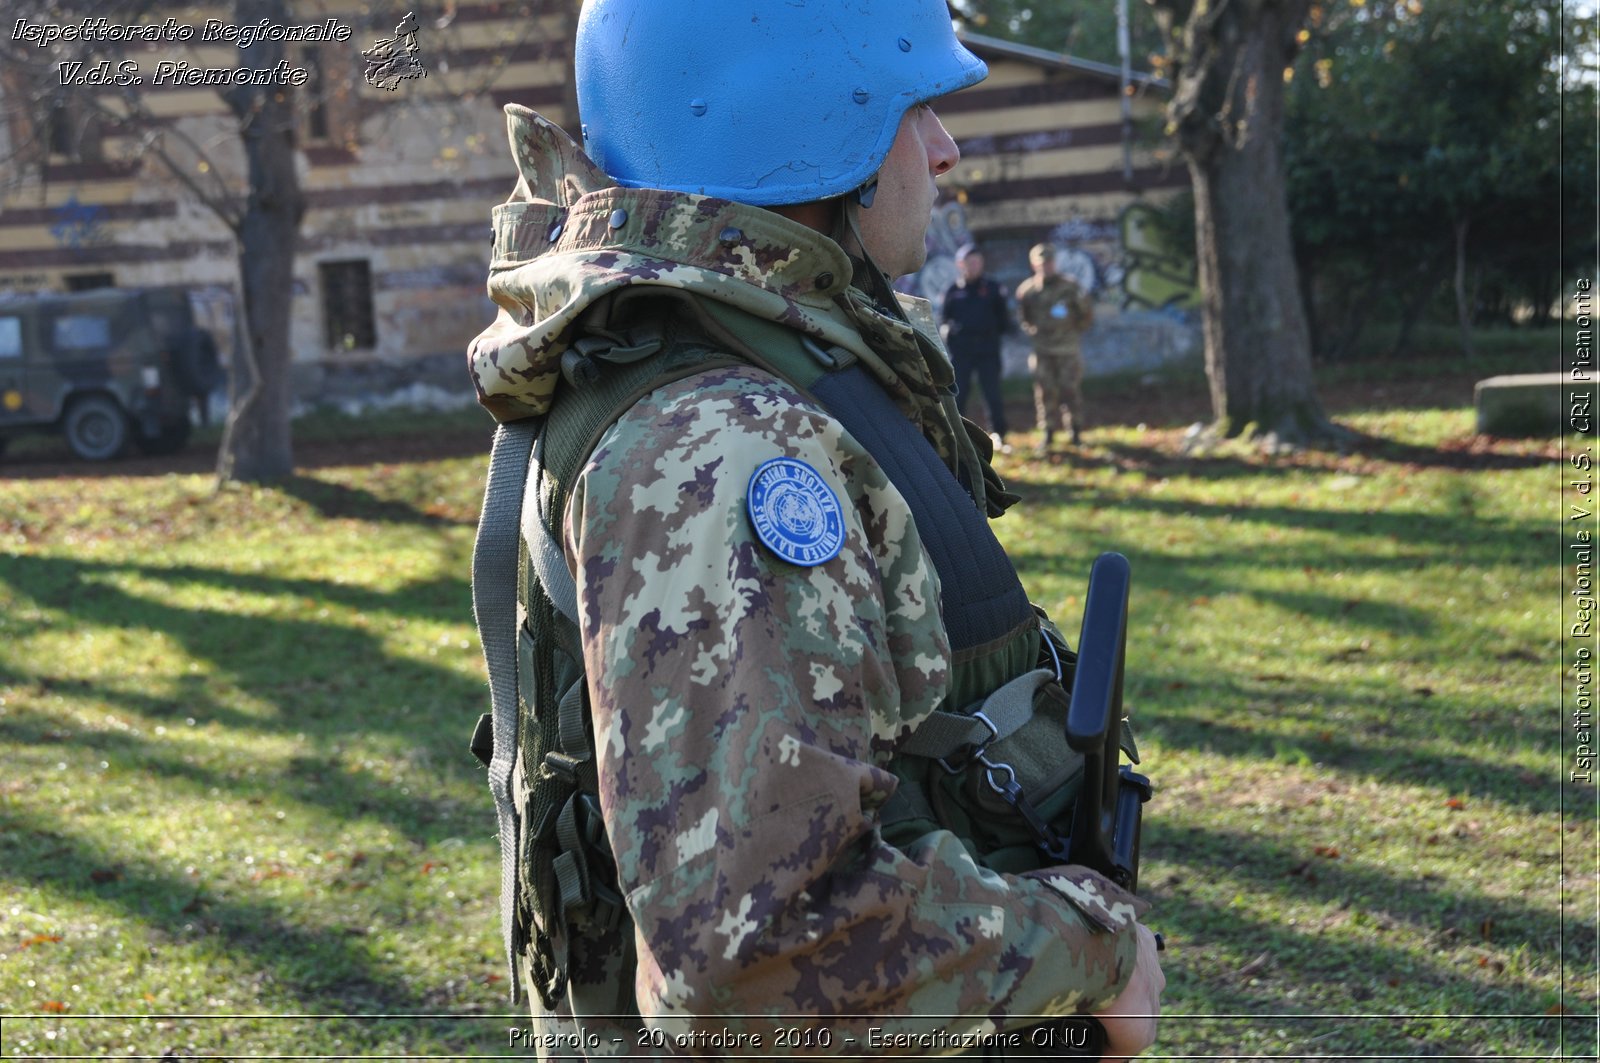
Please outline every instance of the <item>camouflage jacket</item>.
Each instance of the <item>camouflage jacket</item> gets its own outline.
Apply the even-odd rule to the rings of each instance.
[[[1019,313],[1024,329],[1033,337],[1037,351],[1047,354],[1057,351],[1077,351],[1083,335],[1093,321],[1092,303],[1073,280],[1057,274],[1041,280],[1038,276],[1031,276],[1020,284],[1016,291]]]
[[[586,1054],[717,1054],[739,1037],[746,1050],[782,1051],[783,1016],[812,1017],[799,1026],[828,1032],[832,1051],[861,1054],[870,1028],[913,1036],[872,1050],[925,1053],[960,1046],[925,1040],[1027,1026],[1037,1016],[1093,1011],[1116,996],[1133,972],[1138,901],[1086,868],[1062,867],[1013,876],[982,869],[953,835],[938,830],[896,848],[885,842],[876,817],[899,781],[889,768],[897,747],[929,712],[948,702],[952,665],[938,582],[904,501],[869,452],[794,386],[750,366],[707,371],[649,393],[604,435],[574,483],[564,525],[566,559],[576,581],[603,809],[627,916],[574,938],[570,990],[554,1015],[535,1010],[534,1045]],[[521,181],[510,202],[497,208],[491,293],[503,312],[469,352],[481,402],[502,421],[541,412],[560,399],[560,362],[573,320],[603,295],[648,285],[720,301],[856,353],[953,470],[983,463],[952,413],[949,365],[851,286],[851,261],[834,241],[771,212],[710,198],[613,186],[564,134],[531,111],[506,108]],[[757,540],[745,502],[752,470],[783,455],[816,469],[842,506],[845,542],[837,557],[813,568],[782,563]]]

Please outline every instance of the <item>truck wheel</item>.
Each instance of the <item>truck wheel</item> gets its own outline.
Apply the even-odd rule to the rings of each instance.
[[[74,453],[84,460],[97,461],[110,459],[120,453],[127,443],[130,433],[128,418],[116,402],[104,395],[89,395],[78,399],[72,405],[65,419],[64,430],[67,441]]]

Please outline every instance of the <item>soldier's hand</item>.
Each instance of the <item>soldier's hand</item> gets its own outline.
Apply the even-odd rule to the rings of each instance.
[[[1095,1016],[1104,1028],[1107,1040],[1103,1063],[1120,1063],[1144,1050],[1155,1041],[1161,994],[1167,982],[1160,966],[1155,936],[1148,928],[1139,923],[1137,930],[1139,937],[1138,954],[1134,973],[1124,990],[1113,1002]]]

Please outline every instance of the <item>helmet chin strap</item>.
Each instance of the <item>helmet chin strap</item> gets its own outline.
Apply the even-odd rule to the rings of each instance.
[[[870,254],[860,229],[859,216],[861,210],[870,207],[878,189],[878,178],[874,177],[845,197],[842,214],[845,229],[853,239],[856,250],[864,263],[868,292],[885,312],[903,321],[907,320],[888,277],[878,266]]]

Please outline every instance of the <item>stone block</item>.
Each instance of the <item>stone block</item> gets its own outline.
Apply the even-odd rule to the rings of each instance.
[[[1570,412],[1566,396],[1568,378],[1561,372],[1494,376],[1477,382],[1475,389],[1476,424],[1478,433],[1507,437],[1552,436],[1561,432]],[[1580,430],[1592,430],[1592,415],[1583,418],[1591,424],[1576,426]]]

